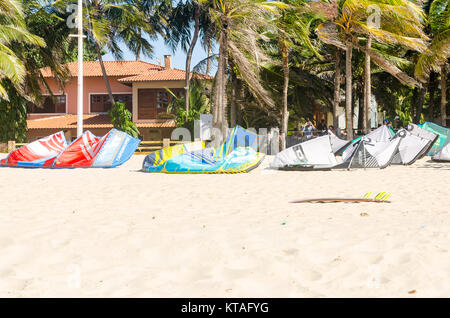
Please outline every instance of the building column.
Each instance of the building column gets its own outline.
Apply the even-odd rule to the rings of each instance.
[[[136,88],[134,84],[132,84],[132,120],[133,122],[137,122],[138,118],[138,91],[137,86]]]

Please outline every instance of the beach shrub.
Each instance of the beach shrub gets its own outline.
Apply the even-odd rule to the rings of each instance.
[[[27,142],[26,131],[27,133],[27,107],[26,109],[27,102],[24,98],[16,93],[12,85],[9,81],[5,80],[3,86],[7,89],[9,97],[9,101],[0,98],[0,142],[8,142],[10,139],[20,143]]]
[[[139,132],[135,124],[132,120],[132,115],[130,111],[125,108],[125,104],[120,102],[116,102],[110,110],[107,111],[112,118],[112,123],[114,127],[119,130],[123,131],[132,136],[139,139]]]
[[[173,96],[171,104],[167,107],[167,112],[175,114],[175,121],[178,127],[182,127],[186,128],[190,130],[192,137],[194,134],[194,121],[200,119],[200,114],[205,114],[210,113],[210,100],[206,92],[206,89],[200,81],[193,79],[190,86],[190,95],[189,93],[190,105],[189,114],[187,117],[185,106],[185,97],[184,95],[180,97],[178,96],[168,89],[166,90]]]

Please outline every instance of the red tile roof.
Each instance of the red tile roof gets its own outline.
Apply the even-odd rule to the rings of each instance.
[[[108,76],[130,76],[140,74],[148,73],[156,70],[160,70],[164,69],[164,67],[154,64],[141,61],[104,61],[104,65]],[[83,73],[85,77],[99,77],[103,76],[99,61],[84,61],[83,64]],[[66,64],[69,70],[70,75],[74,77],[78,75],[78,62],[71,62]],[[41,71],[44,77],[53,77],[52,73],[48,67],[41,69]]]
[[[27,121],[28,129],[68,129],[77,127],[77,116],[72,114],[68,114],[66,115],[34,118],[31,115]],[[97,114],[93,115],[83,115],[83,128],[87,129],[98,128],[113,128],[110,116],[105,114]],[[162,120],[154,119],[156,120],[151,120],[141,123],[136,123],[136,127],[147,128],[166,128],[176,127],[174,120]]]
[[[164,69],[162,70],[156,71],[123,78],[118,80],[119,82],[126,83],[138,82],[155,81],[166,81],[181,80],[185,80],[185,71],[178,69]],[[210,79],[213,77],[206,75],[197,75],[195,76],[200,76],[201,79]],[[192,78],[192,73],[191,76]]]
[[[135,82],[175,80],[184,80],[185,76],[185,71],[180,69],[168,69],[162,66],[142,61],[104,61],[107,76],[126,77],[119,80],[121,82]],[[85,61],[83,64],[83,73],[85,77],[99,77],[103,76],[99,61]],[[72,62],[66,64],[72,77],[76,77],[78,74],[78,66],[77,62]],[[53,75],[49,68],[43,68],[41,70],[43,77],[53,77]],[[205,75],[200,75],[202,79],[211,79],[212,77]]]

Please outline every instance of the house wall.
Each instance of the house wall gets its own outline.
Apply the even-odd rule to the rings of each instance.
[[[142,88],[184,88],[184,81],[162,81],[142,83],[133,83],[132,87],[124,85],[117,81],[120,77],[109,77],[110,84],[113,93],[133,93],[133,121],[137,122],[137,108],[138,102],[137,93],[137,89]],[[65,86],[64,90],[61,89],[54,79],[48,77],[47,81],[54,95],[66,94],[67,106],[66,104],[67,114],[77,114],[77,77],[70,80]],[[89,114],[90,94],[107,94],[106,86],[102,77],[84,77],[84,97],[83,104],[84,114]],[[139,130],[144,140],[161,140],[164,138],[169,138],[174,128],[144,128],[140,127]],[[29,142],[34,141],[38,138],[47,136],[62,130],[60,129],[28,129],[27,136]],[[65,129],[64,131],[66,138],[69,142],[76,136],[76,129]],[[102,136],[110,130],[108,129],[95,128],[97,129],[88,129],[97,136]],[[58,114],[29,114],[29,119],[36,119],[44,117],[53,116]],[[43,94],[49,94],[46,89]]]
[[[184,81],[156,81],[152,82],[149,82],[133,83],[132,87],[133,97],[133,113],[132,111],[133,116],[133,120],[134,122],[138,122],[138,89],[147,88],[166,88],[170,89],[175,88],[184,88]],[[146,120],[142,120],[140,121],[144,121]]]
[[[72,78],[65,86],[63,91],[53,78],[47,78],[47,82],[53,93],[57,95],[65,93],[67,104],[66,108],[68,114],[77,114],[77,78]],[[107,94],[106,86],[103,77],[85,77],[83,84],[84,91],[83,106],[83,114],[90,114],[89,106],[90,104],[90,94]],[[119,83],[117,80],[122,77],[109,77],[110,86],[113,93],[132,93],[132,87]],[[45,89],[45,94],[50,93]],[[33,116],[35,115],[31,114],[29,115]]]

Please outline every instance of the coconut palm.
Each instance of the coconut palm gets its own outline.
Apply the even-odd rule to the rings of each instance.
[[[219,128],[225,135],[227,126],[226,112],[227,108],[227,98],[226,89],[227,85],[228,59],[231,58],[234,64],[239,70],[239,75],[249,88],[253,95],[262,103],[266,106],[268,112],[275,112],[275,104],[269,93],[262,85],[259,79],[259,64],[268,59],[258,42],[264,39],[260,31],[267,26],[269,15],[277,14],[277,8],[287,8],[284,3],[260,0],[212,0],[212,4],[209,12],[215,23],[217,30],[216,40],[218,38],[219,52],[213,99],[213,123],[214,127]]]
[[[180,46],[186,53],[186,60],[185,67],[186,71],[185,78],[185,102],[186,116],[189,116],[190,99],[189,96],[190,92],[191,72],[190,74],[192,55],[195,47],[199,38],[202,39],[203,44],[211,45],[214,27],[208,14],[208,7],[211,3],[207,1],[201,2],[195,0],[190,1],[179,1],[168,14],[168,19],[166,29],[165,41],[174,51]],[[191,36],[192,27],[193,25],[193,33]]]
[[[13,52],[16,60],[20,62],[20,68],[26,70],[20,83],[14,82],[8,76],[3,76],[0,83],[7,92],[8,101],[0,97],[0,140],[15,140],[21,142],[26,141],[26,128],[27,108],[32,104],[39,107],[43,100],[43,86],[49,94],[53,93],[40,72],[41,68],[46,67],[52,71],[56,80],[63,86],[65,80],[68,76],[68,71],[63,64],[72,60],[75,49],[73,39],[68,36],[70,31],[67,27],[66,21],[70,13],[58,9],[53,3],[36,0],[23,1],[23,12],[21,25],[14,28],[12,24],[8,24],[9,32],[0,32],[4,40],[15,32],[23,33],[25,24],[27,28],[28,37],[32,37],[34,41],[22,41],[19,36],[16,40],[9,42],[5,40],[0,42]],[[41,44],[45,41],[45,45],[36,45],[35,39],[40,39]],[[87,47],[86,53],[92,53],[91,48]],[[14,5],[7,5],[8,9],[12,9]],[[5,58],[5,62],[11,60]],[[13,70],[12,66],[7,69]]]
[[[149,41],[157,39],[157,35],[161,33],[165,21],[163,17],[168,9],[162,4],[167,4],[166,1],[150,0],[131,1],[131,2],[136,10],[142,14],[139,18],[139,23],[136,23],[136,17],[127,15],[124,18],[118,31],[118,38],[124,42],[126,47],[135,55],[136,61],[140,61],[141,55],[148,57],[153,57],[153,47]]]
[[[432,40],[429,54],[428,52],[420,55],[416,65],[415,74],[424,81],[432,71],[440,73],[441,77],[441,125],[446,126],[446,109],[447,99],[446,95],[447,85],[447,74],[448,60],[450,56],[450,0],[435,0],[430,3],[428,18],[432,36]]]
[[[42,38],[32,34],[27,31],[21,1],[15,0],[2,0],[0,3],[0,64],[0,98],[8,100],[8,94],[2,80],[7,78],[18,91],[23,91],[22,85],[26,74],[26,70],[23,62],[16,54],[13,49],[13,43],[29,44],[36,46],[45,46],[45,43]]]
[[[122,51],[118,45],[121,40],[132,51],[138,56],[142,52],[147,55],[151,55],[152,50],[152,46],[145,38],[146,36],[155,37],[155,31],[154,25],[147,23],[149,11],[145,9],[152,6],[150,4],[146,7],[142,7],[146,4],[141,1],[128,0],[130,1],[112,0],[87,0],[84,2],[83,15],[84,28],[87,34],[87,41],[91,42],[95,48],[102,72],[109,98],[113,105],[115,102],[102,57],[103,49],[106,48],[114,55],[116,59],[122,59]]]
[[[312,23],[320,18],[317,15],[313,14],[306,5],[309,1],[301,0],[285,0],[284,3],[288,4],[287,8],[281,9],[279,15],[275,16],[271,23],[276,34],[278,48],[281,53],[281,61],[283,72],[282,114],[281,125],[282,141],[281,146],[282,150],[286,148],[286,138],[288,134],[288,123],[289,119],[288,102],[289,72],[289,56],[291,51],[301,51],[305,46],[317,56],[321,56],[310,40],[310,31]]]
[[[352,94],[352,52],[353,46],[369,55],[372,61],[404,83],[412,86],[421,87],[420,83],[402,71],[370,46],[359,44],[362,36],[367,44],[367,39],[390,45],[400,45],[419,52],[425,52],[427,48],[427,37],[422,29],[424,18],[423,10],[418,5],[406,0],[346,0],[338,2],[339,16],[333,21],[322,24],[318,29],[319,36],[325,42],[336,46],[346,51],[346,122],[348,138],[353,138],[353,129],[352,102],[351,98]],[[368,8],[375,5],[379,8],[380,26],[368,23],[369,15]]]

